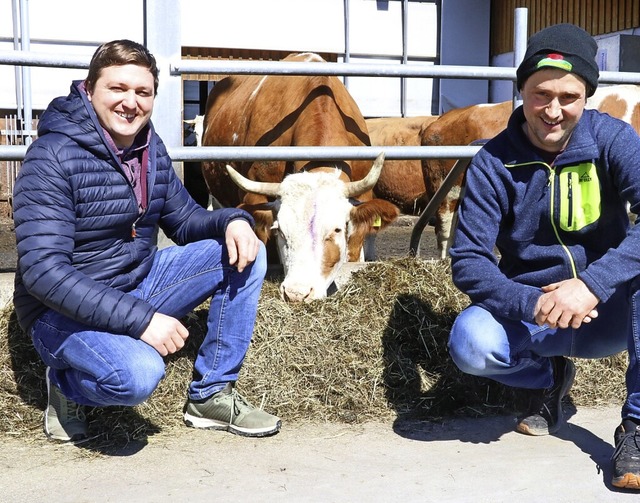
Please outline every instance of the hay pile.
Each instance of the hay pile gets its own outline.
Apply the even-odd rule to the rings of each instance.
[[[458,371],[448,356],[446,346],[449,330],[456,314],[468,304],[468,299],[452,286],[448,261],[428,261],[405,258],[374,264],[353,274],[352,280],[339,292],[324,301],[305,305],[289,305],[279,299],[277,281],[265,281],[253,340],[237,386],[252,402],[281,417],[285,423],[308,421],[359,422],[374,419],[414,418],[432,420],[450,416],[475,416],[515,412],[525,407],[528,395],[488,380],[471,377]],[[206,304],[184,320],[191,333],[187,346],[179,354],[168,358],[166,379],[146,403],[134,408],[94,409],[89,416],[91,429],[111,443],[138,439],[182,424],[181,413],[195,355],[206,326]],[[18,329],[13,308],[5,309],[1,326],[0,349],[0,403],[4,411],[0,416],[0,435],[21,435],[28,432],[40,432],[42,412],[46,404],[43,366],[25,335]],[[592,406],[607,403],[621,403],[624,396],[624,375],[626,356],[618,355],[604,360],[577,361],[579,373],[571,395],[575,404]]]

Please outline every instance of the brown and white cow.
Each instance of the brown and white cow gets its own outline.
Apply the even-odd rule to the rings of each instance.
[[[468,145],[474,141],[492,138],[506,127],[513,105],[511,101],[494,104],[481,104],[452,110],[442,115],[423,131],[421,145],[434,146]],[[586,106],[606,113],[630,123],[640,135],[640,85],[613,85],[611,86],[599,86],[594,95],[588,99]],[[460,194],[460,186],[464,177],[460,176],[437,210],[435,217],[435,225],[438,247],[442,258],[446,257],[451,241],[452,225]],[[454,164],[455,160],[424,159],[422,163],[426,192],[429,198],[433,196]]]
[[[284,267],[285,277],[281,286],[282,298],[292,301],[308,301],[323,298],[344,261],[362,261],[365,237],[380,230],[398,217],[399,209],[389,202],[373,198],[372,190],[385,158],[380,155],[373,170],[371,161],[362,160],[320,161],[256,161],[203,163],[203,174],[211,194],[224,206],[239,206],[249,211],[256,221],[256,233],[268,246],[270,261],[274,262],[273,232],[277,238],[280,261]],[[331,76],[284,76],[249,75],[227,77],[215,85],[207,101],[202,144],[220,146],[365,146],[370,144],[366,123],[356,103],[338,78]],[[322,58],[311,53],[289,55],[284,61],[301,61],[322,62]]]
[[[403,214],[412,215],[418,215],[423,211],[430,198],[426,192],[420,159],[409,159],[405,160],[386,160],[379,178],[373,190],[376,197],[389,201],[397,205]],[[379,146],[420,146],[422,131],[430,124],[437,119],[437,116],[419,116],[417,117],[392,117],[372,118],[366,120],[372,145]]]
[[[620,119],[628,123],[640,134],[640,85],[630,85],[621,85],[599,86],[593,96],[588,99],[586,107],[595,109]]]
[[[477,140],[492,138],[505,128],[512,109],[512,101],[495,104],[480,104],[452,110],[443,114],[423,131],[421,138],[421,146],[465,146]],[[458,203],[463,176],[461,174],[434,214],[436,239],[441,258],[446,258],[450,244],[452,227],[455,212]],[[456,161],[451,159],[423,159],[421,162],[426,192],[429,200],[435,194],[454,165]]]

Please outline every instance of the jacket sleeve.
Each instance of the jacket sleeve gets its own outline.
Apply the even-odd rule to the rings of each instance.
[[[636,224],[632,226],[625,239],[616,247],[612,247],[601,257],[590,264],[579,276],[596,296],[603,302],[607,301],[619,286],[637,277],[640,269],[640,225]],[[632,127],[620,121],[620,129],[609,134],[611,141],[605,150],[611,176],[616,186],[624,199],[630,203],[631,212],[637,215],[640,213],[640,178],[638,174],[640,170],[640,138]]]
[[[196,203],[186,189],[169,162],[167,176],[167,190],[160,225],[167,236],[179,245],[186,244],[190,242],[224,236],[228,224],[234,219],[244,219],[253,227],[254,221],[251,215],[244,210],[236,208],[222,208],[209,211]]]
[[[73,264],[74,238],[76,223],[74,195],[67,177],[54,149],[44,141],[32,144],[15,184],[14,195],[14,216],[19,272],[27,292],[45,305],[76,321],[98,329],[139,338],[154,314],[154,308],[148,303],[93,279],[84,274]]]
[[[527,321],[533,324],[535,305],[541,293],[540,289],[518,283],[508,278],[500,271],[494,251],[499,229],[507,205],[505,193],[486,174],[486,170],[480,169],[481,164],[491,161],[482,160],[482,150],[474,159],[467,170],[465,187],[460,199],[458,214],[458,221],[451,251],[453,281],[457,288],[468,295],[473,303],[486,309],[490,312],[510,319]]]

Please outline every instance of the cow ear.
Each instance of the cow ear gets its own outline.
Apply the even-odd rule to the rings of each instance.
[[[369,232],[375,232],[387,226],[396,220],[399,214],[399,208],[392,203],[379,199],[374,199],[363,203],[358,206],[354,206],[351,210],[351,220],[354,225],[362,225],[369,228]]]

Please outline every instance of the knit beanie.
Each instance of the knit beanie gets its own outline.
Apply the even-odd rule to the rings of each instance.
[[[524,57],[516,72],[517,78],[517,89],[521,90],[525,82],[534,72],[547,67],[558,68],[577,75],[584,79],[587,84],[587,96],[591,96],[597,88],[599,76],[599,70],[595,60],[598,46],[592,36],[584,30],[572,24],[564,23],[548,27],[538,32],[530,37]]]

